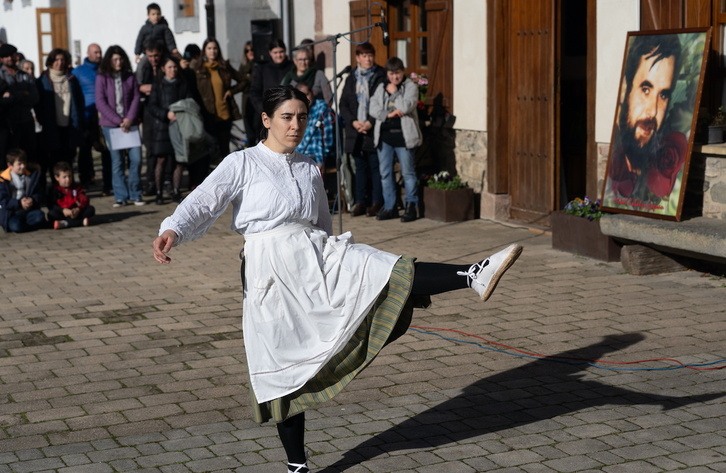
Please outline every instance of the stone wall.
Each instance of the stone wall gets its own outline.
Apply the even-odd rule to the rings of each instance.
[[[483,194],[486,190],[487,146],[488,144],[487,133],[483,131],[461,130],[455,130],[454,152],[455,164],[455,169],[460,178],[465,182],[473,189],[476,194]]]
[[[688,182],[684,199],[684,218],[695,216],[700,216],[717,219],[726,219],[726,156],[706,155],[693,151],[690,163]],[[597,172],[599,193],[602,187],[607,167],[607,161],[610,145],[602,142],[598,147],[598,161]]]
[[[703,217],[722,219],[726,219],[726,157],[722,156],[715,157],[707,155],[704,177]]]

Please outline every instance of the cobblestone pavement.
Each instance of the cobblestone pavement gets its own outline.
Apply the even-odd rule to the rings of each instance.
[[[479,220],[449,225],[425,219],[406,224],[345,215],[342,226],[356,235],[356,240],[388,251],[416,255],[420,260],[470,263],[514,241],[526,248],[487,304],[468,289],[434,297],[432,308],[415,312],[413,325],[462,331],[413,329],[383,351],[380,357],[334,401],[308,413],[307,445],[313,472],[385,473],[552,472],[726,472],[726,370],[673,369],[672,361],[625,365],[601,363],[599,368],[580,360],[632,361],[671,357],[685,363],[710,363],[726,357],[726,279],[691,271],[651,276],[626,275],[618,263],[604,263],[553,250],[550,236],[540,230]],[[273,425],[257,426],[249,417],[246,368],[241,333],[241,298],[237,255],[243,239],[229,231],[229,214],[220,219],[205,238],[172,250],[173,264],[160,266],[151,259],[151,242],[161,220],[173,210],[173,205],[112,208],[112,197],[94,198],[101,222],[93,227],[0,236],[3,252],[0,295],[0,472],[104,473],[109,472],[190,472],[283,473],[284,456]],[[544,360],[496,345],[570,359]]]

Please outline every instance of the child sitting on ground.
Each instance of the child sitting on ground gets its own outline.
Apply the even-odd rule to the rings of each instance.
[[[58,162],[53,169],[55,182],[48,195],[48,204],[49,208],[48,217],[53,223],[53,229],[59,229],[90,225],[90,218],[95,215],[95,208],[89,204],[89,199],[80,185],[74,183],[72,168],[67,162]]]
[[[32,171],[28,169],[27,156],[24,150],[18,149],[12,149],[6,155],[8,168],[0,174],[0,224],[6,232],[21,233],[36,230],[42,227],[46,224],[45,214],[40,208],[42,197],[40,181],[42,173],[36,169]]]

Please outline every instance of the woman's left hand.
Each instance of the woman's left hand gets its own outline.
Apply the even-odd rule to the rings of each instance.
[[[231,98],[232,96],[231,92],[228,90],[227,90],[224,95],[223,98],[225,100],[227,100]]]

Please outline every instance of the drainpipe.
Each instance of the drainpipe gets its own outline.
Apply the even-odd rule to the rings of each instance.
[[[280,0],[280,7],[282,24],[283,34],[283,40],[285,44],[288,48],[292,48],[294,45],[290,41],[290,25],[289,4],[287,0]]]
[[[214,0],[206,0],[205,8],[206,12],[207,38],[216,38],[215,13]]]

